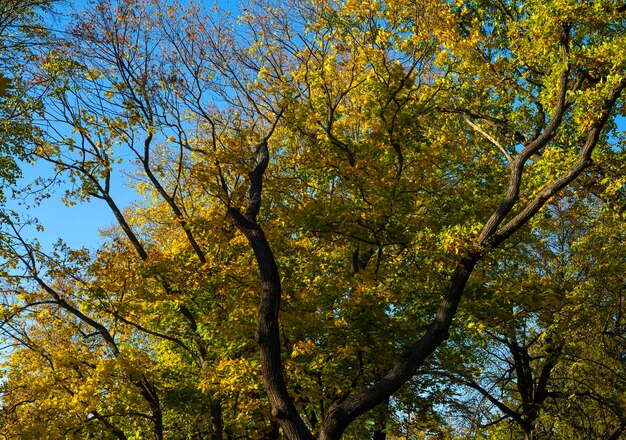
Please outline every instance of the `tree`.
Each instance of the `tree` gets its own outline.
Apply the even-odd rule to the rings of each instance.
[[[48,311],[49,300],[71,313],[57,325],[66,327],[75,318],[96,330],[99,345],[124,344],[139,360],[141,375],[115,373],[107,379],[142,392],[155,420],[163,396],[170,394],[171,426],[181,426],[180,399],[191,394],[196,402],[194,424],[209,427],[213,439],[258,432],[275,439],[281,430],[286,437],[332,439],[343,435],[384,437],[393,415],[394,397],[456,329],[451,326],[463,298],[505,271],[509,239],[533,240],[529,227],[549,202],[555,204],[577,180],[604,166],[598,157],[614,158],[621,148],[614,143],[615,118],[624,111],[620,96],[626,84],[625,54],[615,31],[624,28],[623,11],[611,2],[588,4],[564,1],[548,6],[539,2],[362,2],[252,3],[235,19],[225,10],[211,15],[199,7],[149,2],[95,3],[75,18],[55,50],[41,52],[35,76],[45,88],[43,121],[33,156],[54,165],[58,175],[68,180],[67,202],[103,200],[118,220],[97,255],[84,255],[82,276],[73,276],[76,264],[61,274],[52,270],[64,257],[39,258],[49,282],[69,284],[62,292],[23,285],[24,290],[44,295],[31,306]],[[20,249],[5,245],[9,286],[37,280],[38,272],[22,257],[37,246],[28,239],[18,239]],[[146,200],[125,211],[116,201],[113,181],[134,165],[133,184]],[[121,413],[102,413],[108,402],[80,417],[113,424],[112,436],[129,429]],[[251,341],[255,294],[259,294],[255,339],[261,351],[258,363]],[[409,400],[427,389],[417,385],[404,388]],[[8,310],[18,288],[6,288]],[[31,269],[18,278],[10,274],[19,266]],[[155,438],[170,431],[154,422]],[[13,220],[11,236],[16,238],[21,227]],[[27,322],[26,316],[11,315],[8,321]],[[260,277],[248,268],[255,260]],[[250,404],[243,412],[239,396]],[[262,393],[255,377],[263,377]]]
[[[534,3],[519,12],[512,6],[503,9],[474,5],[458,13],[468,21],[460,20],[451,40],[441,39],[450,46],[451,61],[462,73],[471,73],[468,84],[461,80],[461,87],[471,87],[476,93],[487,92],[478,81],[499,80],[489,91],[499,98],[496,109],[479,102],[465,101],[473,107],[467,108],[461,93],[458,105],[447,110],[490,121],[523,145],[520,151],[501,151],[509,160],[510,175],[505,194],[500,203],[488,217],[476,237],[460,249],[442,301],[426,331],[410,346],[384,376],[371,386],[346,398],[329,411],[321,429],[320,438],[335,438],[341,435],[349,423],[389,397],[414,375],[417,369],[434,350],[445,340],[469,278],[475,266],[486,254],[520,229],[558,192],[573,182],[591,163],[591,155],[626,82],[622,73],[617,74],[612,85],[586,77],[589,72],[603,69],[599,64],[578,64],[570,53],[579,44],[582,11],[558,8],[558,16]],[[290,438],[309,438],[308,430],[295,410],[283,381],[280,361],[278,313],[281,289],[279,271],[275,265],[272,252],[257,221],[263,176],[269,161],[267,145],[260,144],[257,164],[250,175],[250,200],[245,214],[230,209],[237,225],[249,240],[255,252],[263,280],[263,295],[259,312],[257,337],[261,350],[264,378],[274,413]],[[559,36],[546,39],[537,55],[541,65],[535,66],[519,49],[530,50],[523,42],[527,36],[510,40],[515,31],[505,33],[506,24],[500,30],[472,27],[470,21],[495,14],[505,24],[508,13],[517,18],[516,32],[528,32],[540,39],[548,24]],[[558,168],[538,182],[525,177],[525,165],[534,154],[541,151],[550,152],[560,151],[568,157],[567,166]],[[344,152],[349,166],[356,164],[352,150],[343,143],[335,141],[328,122],[325,128],[328,139]],[[540,121],[531,129],[507,122],[524,113],[534,115]],[[588,108],[573,98],[572,93],[600,97],[599,107]],[[519,91],[514,100],[528,99],[528,105],[516,103],[510,96],[506,106],[504,84]],[[583,118],[574,117],[571,122],[584,124],[569,129],[565,116],[570,110]],[[563,146],[558,137],[559,131],[578,135]],[[443,10],[428,10],[427,14],[441,14],[436,18],[454,19]],[[604,13],[607,18],[619,13],[607,3]],[[480,65],[462,57],[468,54],[482,57]],[[550,91],[551,99],[543,104],[543,87]],[[326,112],[332,116],[336,108],[331,98]],[[532,76],[537,72],[541,78],[538,86]],[[534,35],[539,20],[542,34]],[[506,59],[500,53],[520,54]],[[342,100],[349,90],[337,93]],[[552,108],[549,118],[543,108]],[[456,65],[455,55],[463,60]],[[578,72],[578,76],[571,79],[572,72]],[[524,72],[529,63],[532,71]],[[512,65],[520,70],[507,70]],[[463,61],[469,64],[464,72]],[[497,147],[500,143],[489,138]],[[585,39],[591,36],[584,30]],[[601,93],[599,84],[606,88]]]
[[[10,184],[14,184],[20,172],[15,158],[22,157],[24,144],[28,140],[32,130],[31,121],[31,114],[36,107],[30,99],[24,94],[22,77],[23,71],[19,68],[30,53],[30,36],[42,34],[42,30],[39,26],[39,13],[51,4],[51,0],[10,0],[3,3],[0,7],[0,178]],[[4,193],[0,190],[0,200],[4,201]]]
[[[494,290],[483,298],[470,298],[468,321],[475,334],[457,355],[441,356],[440,374],[477,392],[479,402],[461,403],[458,407],[478,438],[509,438],[523,433],[524,438],[618,438],[622,434],[623,382],[616,378],[622,376],[623,363],[619,360],[622,341],[619,335],[608,327],[619,329],[622,313],[620,280],[612,278],[616,267],[621,267],[620,259],[614,257],[621,252],[620,237],[623,226],[620,214],[597,203],[597,199],[584,197],[568,213],[552,207],[551,212],[560,212],[557,222],[553,214],[537,221],[542,240],[525,249],[525,264],[509,269],[509,275],[525,281],[519,285],[519,291],[512,290],[513,282],[495,282],[487,287]],[[525,303],[493,300],[510,296],[525,296]],[[588,239],[603,250],[590,251]],[[541,264],[527,264],[535,258],[541,259]]]

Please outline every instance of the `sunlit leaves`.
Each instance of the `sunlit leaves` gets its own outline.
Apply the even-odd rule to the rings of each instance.
[[[306,426],[316,436],[336,408],[380,379],[407,348],[413,347],[434,318],[458,307],[441,296],[469,266],[481,260],[466,286],[455,326],[434,329],[451,340],[411,383],[349,427],[347,437],[448,431],[439,407],[461,386],[487,387],[514,412],[528,402],[508,359],[526,352],[531,373],[559,374],[558,391],[572,396],[561,426],[574,427],[585,390],[568,382],[567,375],[593,379],[584,387],[613,401],[618,395],[599,385],[583,358],[600,361],[619,378],[619,341],[581,318],[596,316],[618,331],[619,238],[607,245],[600,238],[623,228],[623,150],[613,115],[622,111],[620,100],[614,109],[608,96],[622,84],[624,71],[623,22],[612,2],[362,1],[340,2],[250,2],[238,16],[233,10],[205,10],[202,5],[154,1],[96,2],[73,14],[57,45],[43,48],[34,59],[32,89],[44,97],[31,156],[52,165],[56,174],[39,190],[47,197],[47,183],[66,182],[64,203],[99,202],[111,209],[117,223],[102,233],[102,243],[92,252],[59,246],[48,251],[31,239],[18,219],[10,216],[3,248],[3,328],[15,347],[6,360],[6,424],[17,435],[40,435],[43,426],[53,436],[91,434],[97,427],[118,438],[161,436],[172,431],[183,437],[278,437],[279,429],[265,388],[255,339],[259,297],[269,288],[260,281],[244,225],[233,226],[233,213],[259,202],[249,185],[263,145],[270,151],[256,224],[266,237],[277,262],[282,294],[277,334],[289,393]],[[515,226],[510,241],[489,241],[500,228],[539,199],[538,211]],[[523,415],[543,431],[561,398]],[[545,190],[569,172],[581,182],[545,197]],[[116,183],[124,180],[137,197],[129,205],[116,199]],[[480,421],[496,421],[498,408],[481,406]],[[601,349],[588,349],[577,343],[589,331]],[[497,422],[484,432],[495,437],[510,433]],[[459,399],[454,408],[463,414],[471,405]],[[492,215],[500,216],[492,232],[485,229]],[[595,155],[580,156],[589,141]],[[606,415],[617,407],[593,406]],[[587,137],[598,127],[604,130],[595,138]]]

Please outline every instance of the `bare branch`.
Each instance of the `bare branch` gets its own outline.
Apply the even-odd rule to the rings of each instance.
[[[475,130],[482,135],[487,139],[501,151],[507,160],[509,166],[513,161],[513,159],[497,140],[490,135],[479,126],[471,121],[471,120],[467,115],[463,113],[463,117],[466,122]]]

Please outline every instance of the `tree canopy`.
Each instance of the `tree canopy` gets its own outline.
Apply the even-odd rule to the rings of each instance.
[[[37,14],[45,4],[16,0],[0,11],[1,57],[0,97],[3,107],[0,145],[15,195],[34,205],[58,192],[66,205],[91,204],[108,208],[115,219],[95,248],[42,244],[46,226],[10,204],[3,208],[0,248],[0,327],[3,340],[0,409],[0,430],[7,438],[228,439],[393,439],[626,438],[625,167],[623,90],[626,86],[626,6],[612,1],[360,1],[254,1],[239,9],[199,3],[151,0],[89,1],[43,29]],[[18,157],[53,171],[17,187]],[[124,183],[135,192],[136,200],[126,206],[115,189]],[[19,36],[19,47],[7,46],[4,35]]]

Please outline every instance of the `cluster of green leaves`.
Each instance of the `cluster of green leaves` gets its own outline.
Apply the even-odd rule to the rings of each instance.
[[[24,155],[25,146],[31,137],[33,128],[31,123],[32,113],[37,107],[34,103],[33,97],[26,96],[23,78],[28,75],[23,68],[27,59],[32,52],[32,45],[34,35],[39,39],[43,32],[40,27],[40,14],[43,8],[47,8],[51,2],[38,0],[7,0],[0,7],[0,179],[3,183],[3,187],[7,184],[14,184],[16,179],[20,174],[20,170],[17,164],[17,160]],[[0,202],[4,202],[5,197],[4,192],[0,189]]]
[[[38,228],[16,215],[7,216],[3,232],[1,329],[9,348],[4,351],[0,427],[11,438],[280,438],[289,432],[266,360],[256,352],[265,315],[258,298],[271,290],[267,262],[250,237],[266,236],[278,267],[281,298],[277,341],[291,402],[312,437],[337,438],[324,425],[349,398],[376,387],[400,359],[449,307],[441,295],[462,275],[469,279],[450,339],[398,390],[344,429],[346,438],[533,438],[588,438],[618,436],[625,430],[624,373],[624,148],[616,118],[625,111],[619,94],[626,84],[625,10],[611,2],[404,1],[251,2],[240,14],[183,3],[137,0],[112,3],[101,0],[73,13],[51,49],[39,44],[21,81],[30,96],[43,96],[35,131],[28,131],[34,160],[54,165],[56,176],[39,182],[47,192],[53,183],[63,185],[66,203],[102,203],[116,218],[97,249],[43,248],[36,240]],[[114,187],[123,174],[141,199],[127,208],[119,205]]]

